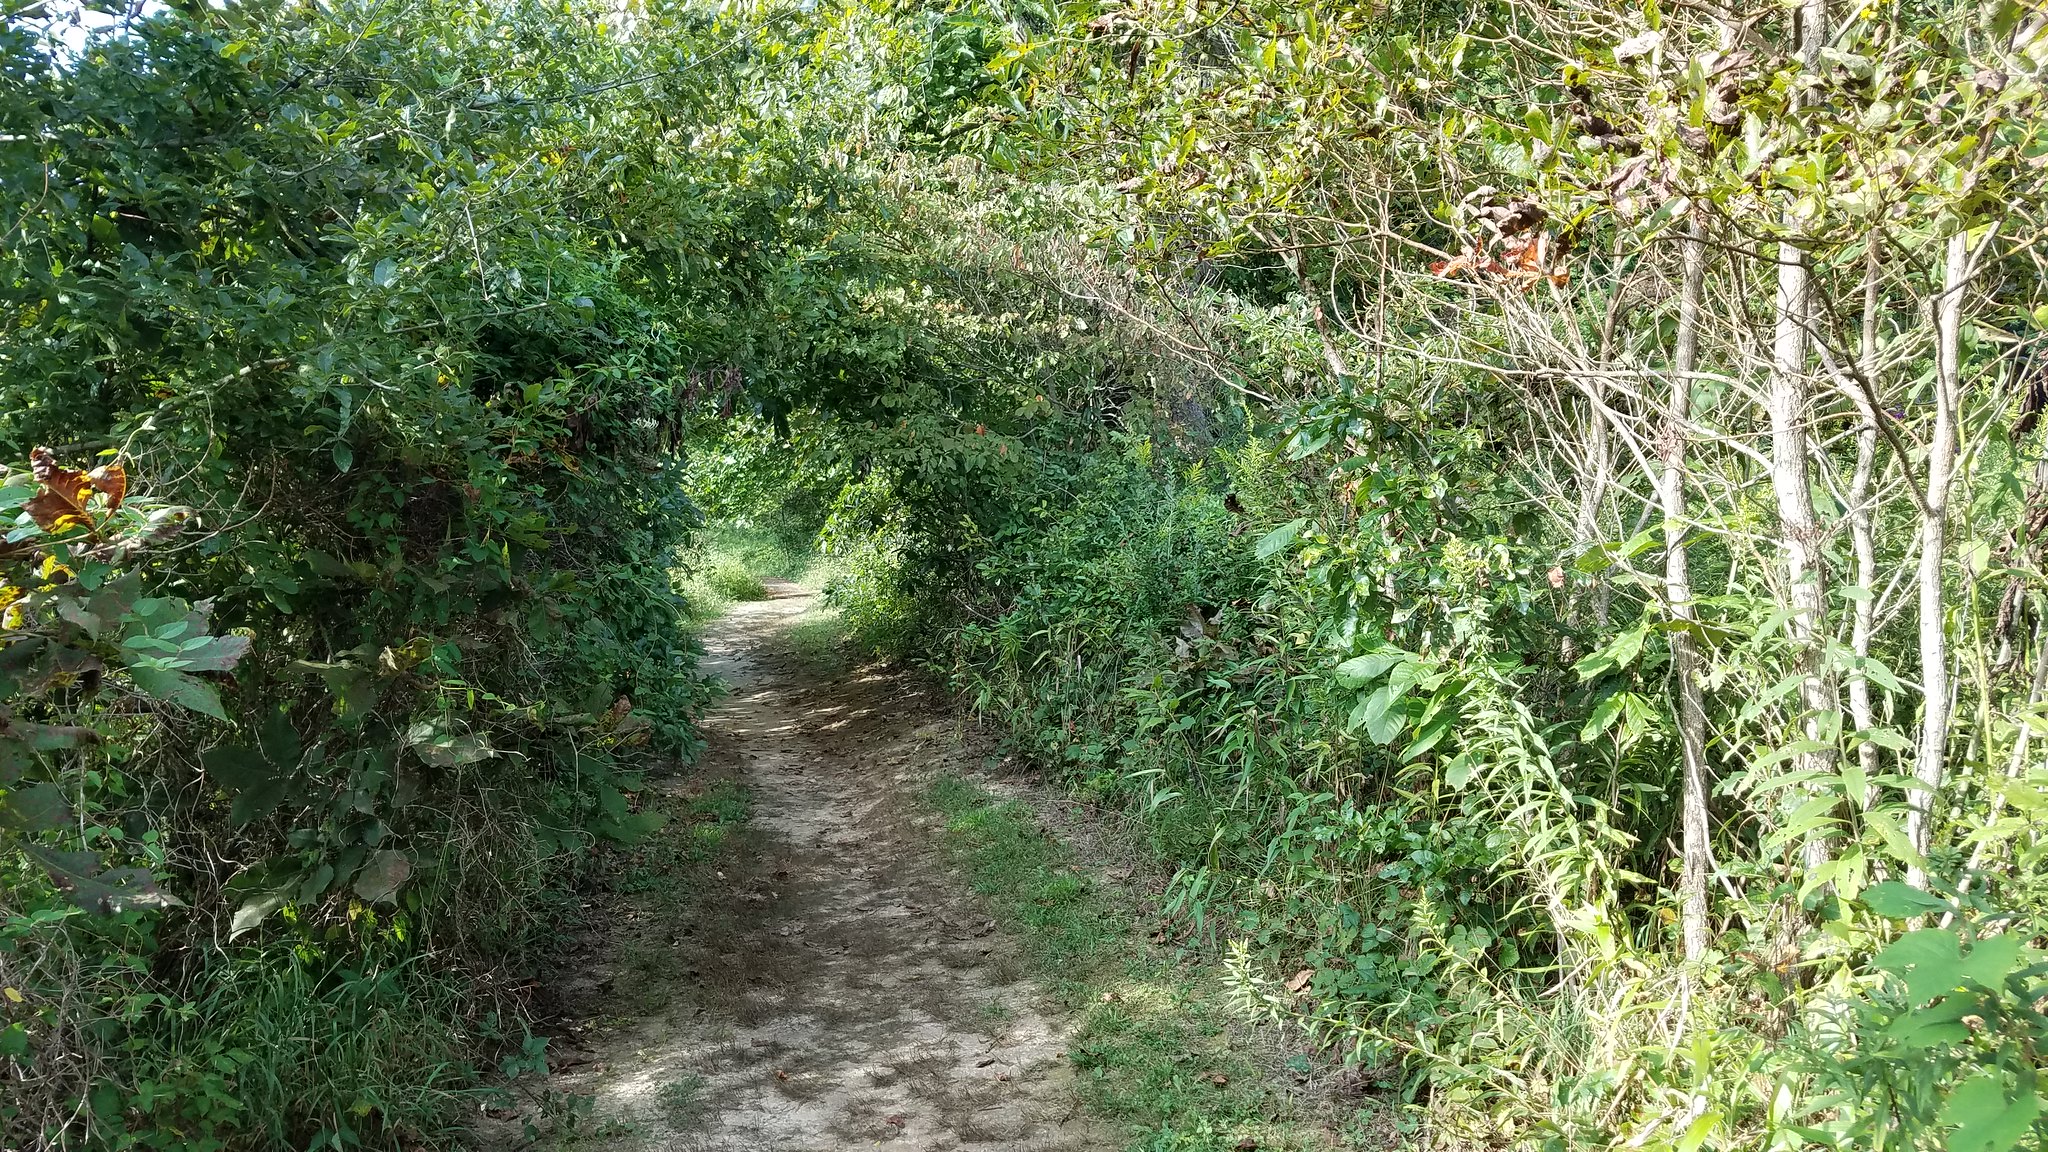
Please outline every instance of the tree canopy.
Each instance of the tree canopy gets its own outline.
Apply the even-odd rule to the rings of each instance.
[[[2048,17],[2026,4],[1192,3],[692,4],[445,0],[180,0],[68,35],[59,5],[9,6],[0,50],[0,778],[0,1143],[28,1148],[411,1148],[459,1140],[463,1113],[533,1052],[510,980],[548,953],[548,922],[594,854],[649,833],[642,777],[694,757],[707,699],[676,559],[707,520],[765,519],[841,560],[830,595],[860,642],[925,666],[1063,786],[1125,811],[1174,878],[1163,913],[1215,947],[1246,1014],[1292,1026],[1316,1058],[1385,1072],[1389,1100],[1440,1146],[2018,1148],[2041,1139],[2043,722],[2047,674],[2042,228]]]

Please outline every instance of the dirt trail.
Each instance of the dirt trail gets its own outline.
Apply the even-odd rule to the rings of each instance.
[[[710,666],[733,690],[707,718],[707,761],[677,786],[729,774],[753,796],[753,819],[709,885],[679,918],[673,902],[625,909],[559,998],[571,1016],[593,1021],[557,1049],[552,1091],[595,1097],[576,1145],[621,1149],[805,1152],[876,1146],[908,1150],[1097,1150],[1110,1145],[1078,1112],[1063,1051],[1063,1030],[1008,943],[939,856],[938,830],[912,801],[917,785],[943,766],[953,744],[942,701],[925,698],[908,678],[881,669],[820,672],[789,647],[789,632],[812,600],[793,586],[776,586],[771,600],[737,606],[705,636]]]

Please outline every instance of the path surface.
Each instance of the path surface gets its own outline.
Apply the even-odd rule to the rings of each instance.
[[[570,1013],[591,1020],[558,1052],[552,1090],[596,1098],[578,1148],[803,1152],[860,1148],[1090,1152],[1111,1146],[1078,1114],[1060,1027],[1014,951],[939,857],[939,829],[914,803],[915,789],[955,753],[943,702],[925,698],[906,677],[877,668],[822,672],[789,647],[790,628],[812,604],[808,594],[779,585],[772,600],[737,606],[705,636],[709,664],[733,689],[706,720],[710,743],[705,762],[681,783],[736,776],[753,795],[753,821],[713,878],[685,924],[626,908],[560,997]],[[668,948],[658,964],[623,965],[623,951]],[[621,987],[621,982],[648,982],[648,971],[670,974],[673,988]]]

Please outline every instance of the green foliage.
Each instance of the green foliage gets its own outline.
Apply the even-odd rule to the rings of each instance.
[[[6,1045],[11,1086],[0,1142],[27,1147],[398,1147],[449,1137],[493,1041],[475,1031],[497,974],[516,974],[551,937],[547,912],[592,846],[644,836],[655,820],[632,800],[644,762],[694,754],[693,717],[707,698],[666,568],[699,517],[678,484],[677,432],[700,365],[730,363],[737,344],[722,301],[780,265],[781,249],[729,260],[730,237],[757,243],[773,222],[729,174],[764,157],[754,145],[694,146],[666,126],[735,78],[714,68],[652,106],[640,88],[745,27],[663,18],[629,44],[593,8],[366,2],[316,9],[264,3],[154,10],[65,51],[41,35],[36,12],[11,15],[0,43],[0,201],[11,230],[0,261],[0,356],[8,365],[0,454],[23,463],[39,441],[72,445],[6,480],[0,742],[5,768]]]
[[[1389,1079],[1435,1141],[1561,1147],[2017,1146],[2040,1136],[2034,937],[2044,914],[2043,645],[2040,184],[2047,31],[2018,3],[1745,16],[1579,5],[932,9],[251,0],[146,9],[64,47],[34,5],[0,29],[0,522],[0,1057],[10,1078],[0,1142],[27,1147],[409,1147],[443,1140],[473,1085],[495,978],[529,965],[591,850],[655,833],[639,774],[695,753],[706,695],[685,625],[773,579],[812,579],[860,645],[928,662],[1082,796],[1124,807],[1174,876],[1164,907],[1180,930],[1230,941],[1238,1000]],[[1203,1112],[1154,1057],[1178,1041],[1169,996],[1153,1017],[1097,1021],[1109,1106],[1145,1117],[1156,1147],[1213,1146],[1244,1118]],[[1053,961],[1097,951],[1099,909],[996,815],[954,800]]]
[[[932,783],[924,800],[947,819],[947,840],[992,910],[1021,932],[1035,969],[1082,1020],[1067,1049],[1083,1093],[1098,1114],[1126,1128],[1125,1146],[1136,1152],[1171,1148],[1180,1152],[1224,1152],[1250,1142],[1272,1149],[1325,1147],[1314,1123],[1268,1093],[1276,1069],[1262,1068],[1232,1033],[1230,1009],[1172,960],[1132,940],[1130,921],[1140,911],[1081,867],[1023,804],[1000,801],[966,779],[942,777]]]

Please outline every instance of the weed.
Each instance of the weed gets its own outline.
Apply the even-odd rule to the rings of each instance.
[[[673,1127],[684,1127],[696,1124],[702,1120],[709,1108],[709,1103],[704,1096],[708,1086],[704,1078],[696,1074],[690,1074],[660,1087],[655,1094],[657,1103],[665,1120]]]
[[[1067,1053],[1086,1101],[1100,1116],[1135,1128],[1133,1151],[1222,1152],[1250,1140],[1263,1149],[1326,1147],[1315,1125],[1285,1118],[1290,1108],[1272,1089],[1273,1076],[1233,1041],[1231,1010],[1218,993],[1192,979],[1174,960],[1131,936],[1135,904],[1079,868],[1068,848],[1045,832],[1030,809],[1019,802],[999,800],[968,780],[949,775],[932,782],[922,800],[947,819],[947,845],[996,916],[1022,935],[1033,967],[1066,1007],[1082,1016]]]

